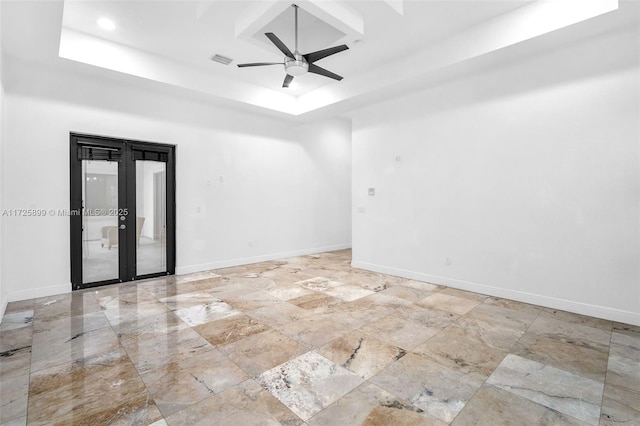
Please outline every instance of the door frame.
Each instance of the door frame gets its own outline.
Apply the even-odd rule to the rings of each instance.
[[[70,251],[71,275],[72,290],[76,290],[110,284],[175,274],[176,242],[176,206],[175,145],[125,139],[71,132],[70,137],[70,212]],[[128,232],[124,232],[126,238],[118,239],[126,243],[118,245],[119,255],[119,276],[115,279],[89,283],[82,283],[82,217],[82,161],[78,159],[78,150],[79,146],[93,146],[117,150],[122,153],[118,168],[118,209],[127,208],[128,212],[124,221]],[[136,177],[134,152],[143,152],[166,159],[166,221],[166,271],[142,275],[136,275]]]

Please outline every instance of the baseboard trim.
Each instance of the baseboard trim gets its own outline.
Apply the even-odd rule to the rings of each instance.
[[[346,249],[351,248],[351,244],[341,244],[337,245],[328,246],[285,252],[275,253],[252,257],[233,259],[183,267],[176,267],[176,274],[181,275],[196,272],[235,266],[285,258]],[[7,294],[0,302],[0,321],[9,302],[11,302],[69,293],[73,290],[71,283],[67,283],[59,285],[50,286],[12,292]]]
[[[20,301],[35,298],[46,297],[56,295],[70,293],[72,290],[72,285],[73,284],[69,283],[58,285],[50,286],[12,292],[7,295],[8,302]]]
[[[2,296],[2,297],[0,300],[0,325],[4,316],[8,303],[8,299],[6,296]]]
[[[181,275],[198,272],[236,266],[256,263],[293,257],[347,249],[351,248],[351,244],[340,244],[338,245],[326,246],[293,251],[273,253],[264,255],[250,257],[225,260],[202,264],[176,267],[176,274]]]
[[[640,313],[636,313],[607,307],[589,304],[532,293],[511,290],[493,286],[438,276],[380,265],[359,261],[352,261],[352,267],[401,277],[445,286],[478,293],[547,307],[614,321],[640,326]]]

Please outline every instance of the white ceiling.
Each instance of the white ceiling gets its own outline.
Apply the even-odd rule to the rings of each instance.
[[[239,68],[235,64],[249,62],[282,62],[282,55],[262,33],[272,31],[293,51],[293,11],[290,0],[236,1],[94,1],[65,0],[59,1],[3,3],[3,48],[11,54],[25,56],[25,49],[37,50],[41,56],[63,58],[205,94],[294,115],[299,115],[389,89],[456,63],[483,55],[614,10],[619,6],[617,0],[474,0],[470,1],[398,0],[364,0],[354,1],[300,0],[300,52],[304,53],[346,43],[351,49],[318,61],[319,65],[345,77],[339,82],[311,73],[295,78],[296,86],[288,89],[281,88],[285,72],[282,66]],[[107,17],[116,23],[115,31],[105,31],[95,23],[101,17]],[[227,66],[209,60],[216,53],[235,60]]]
[[[281,15],[288,16],[288,26],[270,25],[254,36],[265,41],[260,46],[235,37],[236,19],[261,2],[237,1],[213,1],[202,16],[198,17],[198,1],[67,1],[64,10],[63,25],[71,29],[159,55],[226,78],[298,95],[328,84],[338,84],[329,79],[311,74],[299,78],[295,91],[280,88],[285,74],[283,67],[268,67],[240,69],[234,66],[225,67],[209,60],[216,53],[235,59],[232,65],[249,62],[282,61],[283,56],[263,34],[268,31],[273,32],[293,51],[294,39],[293,35],[294,17],[292,8],[287,7]],[[422,1],[406,2],[403,16],[396,12],[384,1],[351,1],[347,4],[362,15],[365,25],[365,34],[358,38],[365,42],[355,46],[352,40],[332,40],[336,44],[346,44],[352,49],[317,63],[351,80],[369,69],[395,59],[409,55],[426,45],[473,25],[526,4],[522,1],[454,1],[444,2]],[[316,42],[313,25],[313,16],[301,10],[299,50],[304,53],[326,48],[332,45]],[[100,16],[110,17],[119,27],[113,32],[104,31],[95,24]]]

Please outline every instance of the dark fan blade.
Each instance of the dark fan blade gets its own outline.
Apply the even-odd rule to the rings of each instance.
[[[238,67],[252,67],[257,66],[276,65],[283,65],[283,63],[276,63],[270,62],[268,63],[251,63],[241,64],[237,64]]]
[[[310,63],[317,61],[326,57],[340,52],[348,49],[348,46],[344,45],[341,45],[330,48],[310,53],[303,55],[304,58]]]
[[[309,64],[308,72],[320,75],[327,77],[332,78],[339,81],[343,79],[343,77],[329,71],[314,64]]]
[[[291,75],[287,74],[284,80],[282,88],[288,88],[290,84],[293,80],[294,77]]]
[[[265,34],[276,47],[283,53],[288,57],[294,59],[294,55],[281,40],[273,33],[265,33]]]

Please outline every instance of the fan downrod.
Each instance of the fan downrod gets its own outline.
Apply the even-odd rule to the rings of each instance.
[[[295,11],[295,49],[293,53],[294,58],[286,57],[284,59],[284,66],[287,74],[294,76],[300,76],[308,72],[309,64],[303,56],[299,53],[298,48],[298,9],[299,7],[295,4],[291,4]]]

